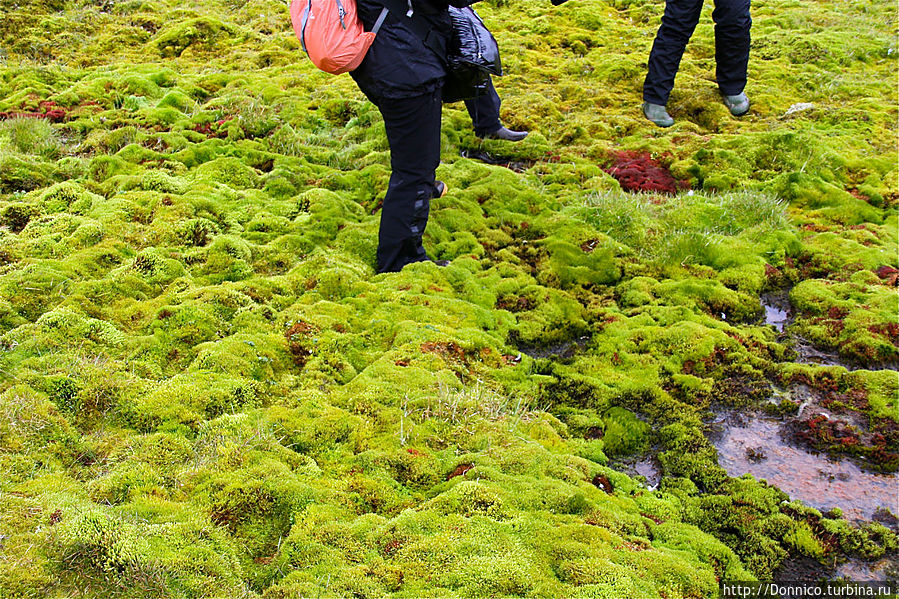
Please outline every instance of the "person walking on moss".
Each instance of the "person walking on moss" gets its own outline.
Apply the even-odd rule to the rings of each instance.
[[[385,6],[389,11],[379,31],[360,66],[350,73],[361,90],[382,114],[390,150],[391,176],[382,206],[377,253],[377,269],[379,273],[400,271],[406,264],[431,260],[421,243],[428,219],[431,199],[445,195],[448,186],[434,178],[440,159],[440,138],[443,84],[447,73],[445,64],[448,39],[452,26],[448,9],[449,3],[460,8],[472,4],[475,0],[395,0],[357,0],[358,14],[367,30],[371,30]],[[517,142],[528,133],[511,131],[501,125],[499,119],[500,99],[491,83],[486,94],[466,103],[473,120],[476,135]]]
[[[667,112],[666,107],[685,48],[699,20],[704,0],[667,0],[663,17],[649,57],[648,70],[643,89],[643,110],[645,117],[660,127],[673,126],[674,120]],[[741,116],[749,112],[749,100],[744,91],[747,80],[747,72],[750,44],[750,0],[715,0],[715,6],[712,16],[715,26],[716,79],[725,104],[733,116]]]

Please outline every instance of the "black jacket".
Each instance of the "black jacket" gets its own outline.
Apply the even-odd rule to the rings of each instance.
[[[407,17],[392,10],[385,20],[363,62],[351,74],[363,92],[375,103],[380,99],[403,98],[429,93],[442,85],[446,72],[445,64],[446,48],[451,28],[451,22],[447,9],[450,4],[461,7],[471,4],[477,0],[412,0],[413,20],[425,24],[430,33],[426,44],[405,22]],[[384,5],[377,0],[356,0],[359,16],[367,31],[371,30]]]

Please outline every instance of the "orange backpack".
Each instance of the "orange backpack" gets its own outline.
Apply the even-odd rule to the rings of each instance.
[[[382,10],[371,32],[366,32],[357,15],[355,0],[292,0],[290,11],[293,28],[303,47],[316,67],[331,74],[339,74],[353,70],[360,65],[388,13],[386,7]]]

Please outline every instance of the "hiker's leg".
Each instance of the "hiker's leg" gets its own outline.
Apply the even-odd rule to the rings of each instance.
[[[391,177],[382,207],[377,255],[378,272],[400,271],[405,264],[428,259],[421,241],[427,222],[431,197],[436,197],[435,173],[440,157],[441,96],[438,89],[425,95],[398,99],[382,99],[377,105],[383,117],[391,153]]]

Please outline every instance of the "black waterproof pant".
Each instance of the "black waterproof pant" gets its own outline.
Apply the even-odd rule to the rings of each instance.
[[[431,199],[436,196],[435,172],[440,160],[441,91],[438,87],[434,92],[406,98],[373,99],[384,120],[391,156],[391,174],[381,213],[377,259],[378,272],[398,272],[407,264],[429,259],[422,245],[422,238],[427,222]]]
[[[370,98],[382,113],[391,154],[391,176],[382,207],[377,254],[377,272],[397,272],[407,264],[429,259],[421,243],[428,219],[431,199],[437,195],[435,184],[435,172],[440,160],[441,92],[440,87],[431,93],[405,98]],[[491,82],[487,94],[466,102],[476,132],[482,134],[499,129],[500,99]]]
[[[501,102],[500,98],[490,78],[485,93],[478,95],[475,99],[465,100],[465,104],[471,118],[476,135],[480,137],[498,130],[501,126],[499,117]]]
[[[685,48],[699,20],[704,0],[667,0],[662,22],[653,45],[648,63],[648,72],[644,84],[643,97],[646,102],[662,105],[667,103]],[[720,90],[724,95],[736,95],[743,92],[746,84],[750,42],[750,0],[715,0],[715,6],[712,16],[715,26],[716,79]]]

